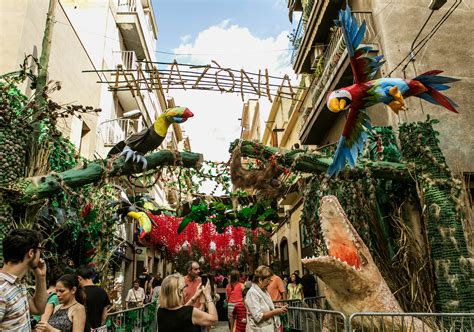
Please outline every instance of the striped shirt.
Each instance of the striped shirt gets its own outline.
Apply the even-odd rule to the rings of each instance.
[[[31,331],[30,324],[30,318],[27,291],[26,287],[21,283],[19,278],[8,273],[0,272],[0,331],[14,331],[16,332]]]
[[[246,324],[247,312],[245,304],[241,302],[240,302],[235,305],[233,312],[233,316],[235,320],[236,324],[236,328],[235,331],[238,332],[245,332],[246,328]]]

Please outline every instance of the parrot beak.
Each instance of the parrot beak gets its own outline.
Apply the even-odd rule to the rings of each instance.
[[[332,112],[337,113],[348,108],[347,98],[336,98],[336,97],[330,99],[327,104],[328,109]]]
[[[341,111],[345,105],[345,101],[343,100],[344,99],[340,100],[337,98],[331,98],[328,102],[327,104],[328,108],[331,112],[337,113]],[[342,106],[341,104],[342,102]]]

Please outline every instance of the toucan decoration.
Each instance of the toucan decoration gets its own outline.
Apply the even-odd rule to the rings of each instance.
[[[150,218],[147,213],[141,211],[135,212],[136,211],[131,211],[127,213],[127,217],[128,216],[136,220],[139,224],[139,238],[141,239],[151,232],[152,226],[152,224]]]
[[[349,110],[348,116],[334,156],[332,164],[328,168],[328,175],[338,174],[344,168],[347,160],[350,167],[354,167],[359,153],[363,150],[365,142],[368,136],[366,131],[371,129],[370,119],[367,114],[367,108],[379,103],[383,103],[387,105],[396,113],[407,110],[405,105],[404,98],[415,96],[434,104],[442,106],[450,111],[457,113],[457,104],[439,91],[450,89],[446,84],[458,81],[458,79],[438,75],[443,71],[435,70],[424,73],[411,80],[387,77],[374,80],[375,75],[384,62],[382,56],[368,56],[367,53],[373,49],[366,46],[358,48],[364,37],[366,29],[365,21],[359,26],[348,5],[345,10],[340,10],[336,24],[341,27],[346,45],[354,78],[354,84],[334,91],[329,94],[327,101],[327,106],[329,110],[336,113],[342,111]]]
[[[166,136],[168,128],[172,123],[184,123],[188,118],[193,117],[193,113],[186,107],[175,107],[165,110],[156,120],[152,126],[132,135],[123,141],[121,141],[112,148],[108,154],[109,157],[120,153],[121,156],[125,156],[125,161],[127,162],[131,159],[135,162],[142,164],[145,170],[147,166],[147,162],[144,156],[146,153],[154,150],[161,144]]]
[[[118,221],[122,220],[125,215],[137,221],[137,223],[139,230],[139,239],[144,239],[151,231],[153,226],[152,215],[155,214],[160,215],[169,213],[165,208],[158,206],[154,199],[150,196],[146,194],[133,197],[133,204],[128,197],[123,189],[120,193],[120,199],[110,202],[110,205],[118,207],[114,216]]]

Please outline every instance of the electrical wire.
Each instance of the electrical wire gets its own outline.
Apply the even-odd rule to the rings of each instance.
[[[456,4],[455,2],[453,5],[450,9],[443,17],[445,17],[445,18],[441,24],[437,24],[433,29],[433,32],[430,38],[429,39],[423,38],[425,39],[420,42],[423,43],[420,47],[415,53],[414,55],[416,58],[416,56],[423,48],[429,41],[434,34],[438,31],[441,26],[452,14],[462,2],[462,0],[458,0],[460,1]]]
[[[414,59],[413,50],[415,43],[419,37],[429,21],[434,13],[434,9],[432,9],[429,15],[425,21],[421,28],[414,39],[410,47],[410,51],[409,53],[410,57],[410,61],[408,61],[402,69],[402,71],[404,74],[404,78],[406,78],[405,72],[407,67],[410,62]]]
[[[224,56],[233,56],[233,55],[237,56],[247,54],[262,54],[277,53],[281,53],[296,50],[293,48],[289,48],[285,49],[271,50],[266,50],[250,52],[246,51],[241,53],[178,53],[166,51],[162,51],[156,50],[152,53],[159,54],[163,54],[179,56],[214,56],[212,55],[219,56],[217,55]],[[102,37],[111,40],[119,42],[123,41],[127,41],[132,42],[137,40],[128,38],[124,38],[120,39],[112,37],[99,33],[93,32],[93,31],[81,28],[80,31],[90,35],[94,35]],[[54,23],[58,23],[76,28],[70,23],[55,20]]]
[[[456,0],[450,8],[441,18],[424,38],[413,47],[411,48],[409,53],[399,62],[395,68],[390,71],[387,77],[390,77],[392,73],[402,65],[405,61],[407,59],[411,56],[411,60],[410,58],[408,62],[409,64],[426,44],[434,35],[445,22],[454,11],[462,2],[462,0]],[[427,22],[426,21],[422,28],[423,29]],[[419,34],[418,34],[414,41],[418,38]],[[428,18],[428,20],[431,16],[432,12]],[[416,50],[415,54],[412,52]],[[421,29],[420,31],[419,33],[421,33]]]

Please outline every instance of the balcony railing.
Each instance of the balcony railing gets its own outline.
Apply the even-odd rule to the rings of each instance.
[[[136,15],[138,19],[140,26],[139,30],[143,31],[143,38],[151,60],[155,62],[155,46],[156,40],[154,32],[150,29],[151,27],[149,22],[145,14],[144,10],[142,6],[141,0],[118,0],[117,7],[117,14],[121,15],[132,14]]]
[[[297,27],[290,35],[290,41],[293,48],[292,57],[291,55],[291,60],[292,66],[295,62],[298,54],[302,39],[303,39],[305,30],[306,20],[304,16],[302,16],[299,22]]]
[[[365,20],[366,24],[366,31],[365,36],[362,43],[369,44],[371,44],[376,43],[376,39],[377,35],[375,31],[375,26],[373,21],[372,14],[371,12],[353,12],[354,15],[360,26],[361,22]]]
[[[136,70],[136,55],[134,51],[116,51],[118,52],[113,52],[121,56],[116,60],[117,64],[121,64],[122,65],[124,70]]]
[[[300,134],[306,127],[309,119],[312,113],[319,105],[321,99],[321,95],[327,93],[328,85],[333,78],[334,71],[339,65],[341,58],[343,58],[346,51],[346,46],[343,37],[341,28],[335,26],[331,31],[332,34],[322,56],[318,59],[315,71],[315,76],[309,90],[307,98],[311,98],[311,103],[312,107],[307,108],[302,114],[300,125]],[[367,44],[374,44],[376,37],[372,16],[370,12],[354,12],[354,15],[359,24],[365,19],[367,27],[365,36],[362,43]]]
[[[108,147],[113,146],[136,132],[134,124],[136,120],[126,119],[112,119],[99,124],[98,129],[99,134],[101,138],[104,143],[104,146]]]
[[[344,52],[346,50],[341,28],[334,28],[328,45],[325,50],[323,55],[319,60],[315,75],[316,75],[311,85],[307,98],[311,98],[311,105],[314,107],[307,108],[302,114],[302,118],[300,132],[307,126],[307,121],[314,108],[317,106],[317,102],[321,95],[325,91],[325,87],[333,73],[334,68],[336,67]]]
[[[137,10],[136,0],[120,0],[118,1],[117,12],[136,12]]]

